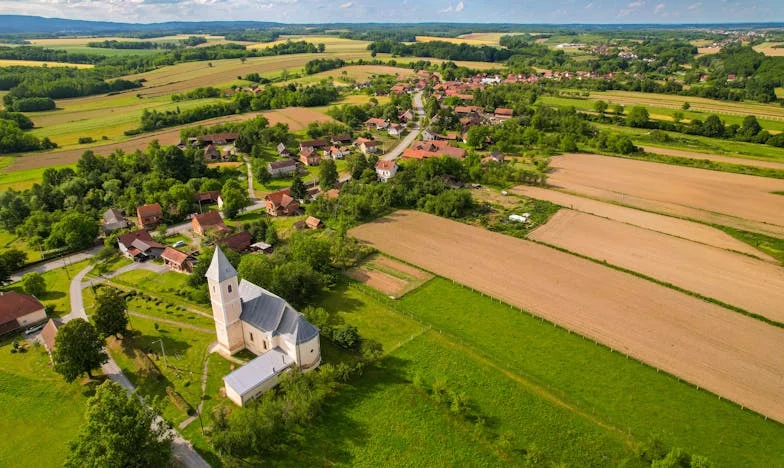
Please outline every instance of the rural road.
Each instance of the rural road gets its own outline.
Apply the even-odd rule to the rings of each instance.
[[[394,160],[400,157],[400,156],[413,142],[419,135],[422,128],[417,124],[407,136],[401,141],[390,151],[382,156],[380,159],[385,160]],[[422,92],[419,92],[414,95],[414,104],[415,112],[419,118],[418,121],[424,115],[424,111],[422,103]]]
[[[210,466],[193,447],[190,442],[183,438],[179,433],[172,429],[172,449],[173,457],[187,467],[206,468]],[[90,265],[75,275],[70,286],[71,313],[62,318],[65,322],[77,318],[88,320],[84,307],[83,296],[82,292],[84,287],[83,280],[87,274],[94,266]],[[129,393],[135,390],[134,386],[123,373],[121,369],[109,354],[109,360],[101,368],[102,372],[110,379],[125,388]],[[144,269],[151,270],[159,265],[135,263],[119,269],[108,277],[113,276],[136,269]],[[100,283],[104,279],[99,278],[88,281],[87,286]],[[155,423],[159,423],[163,420],[158,417]]]
[[[32,272],[43,273],[82,261],[92,257],[94,255],[99,251],[101,247],[96,247],[92,249],[67,256],[55,259],[26,268],[15,273],[10,276],[10,281],[13,283],[21,280],[22,276]]]

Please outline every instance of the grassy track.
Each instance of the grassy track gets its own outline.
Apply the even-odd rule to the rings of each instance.
[[[584,411],[624,431],[629,431],[639,441],[656,434],[666,442],[709,457],[718,466],[772,466],[778,464],[775,453],[784,446],[784,429],[781,425],[740,409],[734,404],[680,382],[673,378],[558,328],[442,279],[436,279],[401,299],[401,306],[421,320],[458,337],[465,345],[486,355],[488,359],[516,374],[530,379]],[[759,456],[767,452],[772,458]],[[722,444],[715,444],[720,437]]]
[[[3,409],[0,421],[0,431],[4,435],[0,440],[0,466],[21,466],[33,467],[62,465],[68,453],[68,442],[75,437],[84,419],[83,415],[88,387],[83,387],[80,382],[68,384],[50,368],[48,355],[43,347],[31,347],[27,352],[11,354],[11,339],[3,339],[0,343],[0,405]]]

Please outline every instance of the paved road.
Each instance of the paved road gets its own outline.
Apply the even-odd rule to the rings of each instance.
[[[400,157],[400,156],[413,142],[419,135],[422,128],[417,124],[407,136],[401,141],[390,151],[383,155],[380,159],[387,160],[394,160]],[[424,114],[422,102],[422,92],[419,92],[414,95],[414,102],[415,112],[420,119]]]
[[[10,280],[12,282],[20,281],[23,275],[32,272],[43,273],[82,261],[90,258],[98,252],[101,247],[96,247],[92,249],[67,256],[55,259],[29,267],[11,275]]]
[[[209,468],[209,464],[199,455],[190,443],[177,432],[172,430],[173,441],[172,446],[173,457],[187,467],[204,468]],[[65,322],[76,318],[88,319],[84,308],[83,297],[84,278],[94,266],[90,265],[75,275],[70,286],[71,313],[62,318]],[[117,383],[130,392],[134,391],[135,387],[128,379],[110,355],[108,362],[103,365],[101,369],[108,378]],[[120,274],[135,269],[149,269],[159,265],[134,263],[118,270],[108,277]],[[87,285],[97,284],[103,281],[102,277],[88,281]],[[160,416],[155,423],[163,422]]]

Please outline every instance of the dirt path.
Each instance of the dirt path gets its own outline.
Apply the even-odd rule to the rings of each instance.
[[[743,255],[596,216],[566,209],[562,209],[545,224],[529,234],[529,238],[562,248],[601,261],[630,270],[748,311],[779,323],[784,323],[784,268]]]
[[[775,169],[784,170],[784,163],[780,162],[776,162],[754,159],[721,155],[712,154],[652,146],[648,145],[641,148],[646,152],[663,155],[688,158],[693,159],[700,159],[726,163]]]
[[[532,198],[549,201],[565,207],[654,231],[724,249],[748,254],[773,263],[778,263],[774,258],[735,238],[716,228],[695,222],[648,212],[582,197],[545,188],[528,186],[519,186],[509,190],[513,193]]]
[[[771,192],[784,190],[784,180],[706,170],[612,157],[587,154],[566,154],[552,158],[550,166],[552,170],[548,182],[551,186],[565,191],[683,218],[695,219],[711,224],[719,224],[780,237],[784,235],[784,197]]]
[[[711,391],[784,423],[784,356],[781,352],[784,330],[657,284],[551,248],[423,213],[402,211],[353,229],[350,234],[388,254],[463,284],[540,316]]]

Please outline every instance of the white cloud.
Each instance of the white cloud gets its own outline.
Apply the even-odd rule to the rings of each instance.
[[[593,8],[593,4],[594,5],[591,1],[591,3],[589,3],[583,8],[588,9],[589,9]]]
[[[699,9],[703,4],[702,2],[698,2],[688,6],[688,10],[693,11]]]
[[[346,9],[350,8],[354,5],[353,2],[347,2],[340,5],[341,10],[342,9]]]
[[[618,13],[618,17],[624,17],[636,12],[638,10],[644,5],[644,0],[638,0],[628,4],[625,8],[621,9]]]
[[[439,13],[449,13],[453,11],[453,7],[451,5],[446,8],[438,10]]]
[[[445,8],[441,9],[438,10],[439,13],[444,14],[455,12],[453,13],[459,13],[463,11],[465,6],[463,1],[461,0],[454,6],[450,4],[450,5]]]
[[[656,6],[654,9],[654,13],[655,15],[659,15],[665,8],[665,4],[663,3],[661,3],[657,5]]]
[[[464,7],[464,2],[462,1],[460,1],[456,6],[454,11],[459,13],[459,12],[463,11]]]

